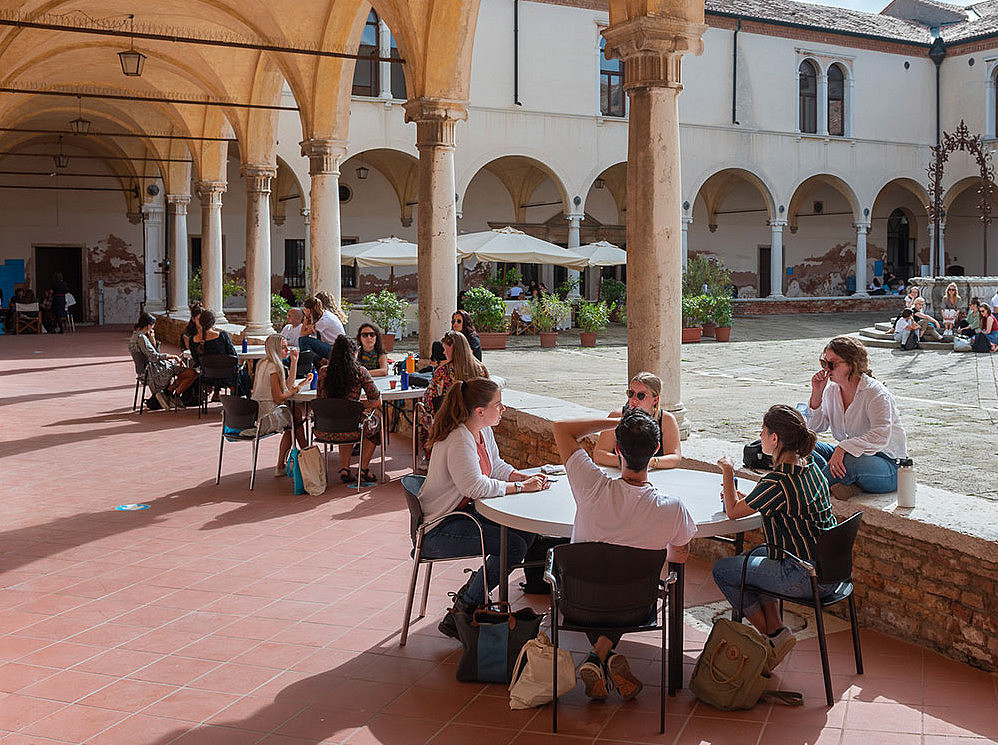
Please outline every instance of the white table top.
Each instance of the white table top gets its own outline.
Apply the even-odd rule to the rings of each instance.
[[[411,387],[407,390],[402,390],[398,385],[399,376],[381,376],[372,378],[379,389],[383,401],[394,401],[418,399],[422,397],[425,388]],[[309,389],[304,389],[292,397],[295,402],[309,402],[316,399],[317,391]],[[390,381],[396,381],[396,386],[393,390]]]
[[[262,360],[266,356],[265,347],[264,345],[247,345],[247,352],[243,352],[241,345],[235,345],[237,356],[240,361],[249,360]]]
[[[512,494],[478,500],[475,507],[480,514],[502,525],[523,531],[557,537],[571,537],[576,505],[569,486],[567,476],[559,475],[549,489],[534,493]],[[721,536],[761,528],[761,517],[757,514],[735,520],[729,519],[720,509],[721,474],[717,473],[679,469],[655,470],[649,471],[649,481],[662,491],[680,498],[697,524],[697,537]],[[739,478],[739,491],[746,494],[754,488],[755,482]],[[619,469],[603,467],[604,472],[613,477],[619,476]],[[528,469],[526,473],[534,473],[540,469]]]

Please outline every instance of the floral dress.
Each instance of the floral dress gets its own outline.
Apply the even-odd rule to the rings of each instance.
[[[420,443],[425,453],[427,443],[435,412],[434,400],[445,395],[453,384],[457,382],[452,363],[444,362],[435,369],[430,382],[421,399],[425,407],[420,416]]]
[[[354,387],[343,398],[350,400],[359,401],[361,392],[365,393],[368,400],[380,400],[380,391],[368,371],[364,368],[363,375]],[[381,420],[379,410],[375,409],[370,409],[365,411],[362,419],[364,427],[364,437],[376,444],[380,444],[380,434]],[[326,443],[334,443],[355,442],[356,435],[352,432],[338,433],[322,432],[314,429],[314,440]],[[317,398],[326,398],[324,382],[328,368],[328,364],[319,369],[317,381]]]

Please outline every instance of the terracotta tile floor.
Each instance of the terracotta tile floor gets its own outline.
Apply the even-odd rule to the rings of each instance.
[[[648,688],[635,702],[587,705],[580,687],[564,698],[561,735],[549,734],[550,710],[512,712],[503,687],[456,683],[457,646],[434,631],[448,591],[459,583],[460,566],[438,567],[427,619],[416,622],[408,646],[397,647],[409,562],[408,518],[398,481],[361,493],[336,485],[320,498],[292,496],[287,480],[271,478],[276,441],[263,444],[257,489],[248,492],[249,447],[227,446],[221,486],[214,485],[219,429],[218,407],[200,422],[195,412],[132,414],[133,377],[124,331],[88,331],[65,337],[0,337],[0,500],[0,744],[12,745],[64,742],[106,745],[371,743],[409,745],[475,742],[479,745],[636,742],[810,745],[979,743],[998,740],[996,678],[885,636],[863,632],[866,675],[853,675],[848,632],[830,637],[836,705],[826,708],[814,640],[801,642],[781,669],[779,684],[807,695],[802,710],[762,704],[749,712],[721,713],[700,705],[685,692],[668,702],[667,735],[657,736],[656,648],[653,639],[623,642]],[[690,564],[687,597],[695,603],[717,599],[706,564]],[[407,471],[406,442],[397,440],[389,453],[389,474],[396,478]],[[688,628],[685,648],[687,675],[704,637]],[[115,512],[115,505],[135,502],[151,505],[143,512]]]

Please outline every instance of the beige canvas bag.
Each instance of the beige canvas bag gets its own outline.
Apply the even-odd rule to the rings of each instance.
[[[552,702],[552,687],[554,648],[545,633],[541,630],[536,637],[526,642],[520,652],[513,669],[513,679],[509,686],[511,710],[537,707]],[[561,647],[558,651],[558,687],[559,695],[564,695],[576,686],[576,672],[571,653]]]
[[[322,450],[319,446],[312,445],[301,450],[298,457],[299,466],[306,491],[313,496],[323,495],[327,487],[325,461]]]

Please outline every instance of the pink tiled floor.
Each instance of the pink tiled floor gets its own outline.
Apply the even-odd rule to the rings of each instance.
[[[218,745],[337,743],[518,745],[598,742],[937,745],[998,740],[995,677],[883,635],[863,632],[865,676],[853,675],[848,632],[830,637],[836,705],[825,708],[816,644],[803,640],[781,668],[779,685],[806,693],[806,707],[792,710],[766,704],[747,712],[721,713],[700,705],[685,692],[669,701],[666,737],[657,736],[656,641],[626,640],[622,646],[649,687],[634,703],[586,704],[580,687],[564,698],[561,735],[550,735],[550,710],[510,712],[504,688],[455,682],[457,647],[433,628],[461,567],[438,567],[427,619],[416,622],[407,648],[397,646],[409,566],[408,520],[398,481],[360,493],[335,485],[321,498],[292,496],[287,480],[271,478],[276,442],[264,443],[256,491],[248,492],[249,447],[227,446],[221,487],[214,484],[219,428],[218,408],[200,422],[195,412],[131,414],[132,368],[125,352],[126,333],[92,330],[65,337],[0,337],[0,507],[0,744],[9,745],[57,742],[136,745]],[[705,564],[694,561],[688,571],[687,601],[697,603],[718,599]],[[389,456],[390,476],[407,472],[406,442],[396,441]],[[685,653],[688,673],[703,638],[688,628]],[[116,504],[149,503],[144,512],[114,512]]]

